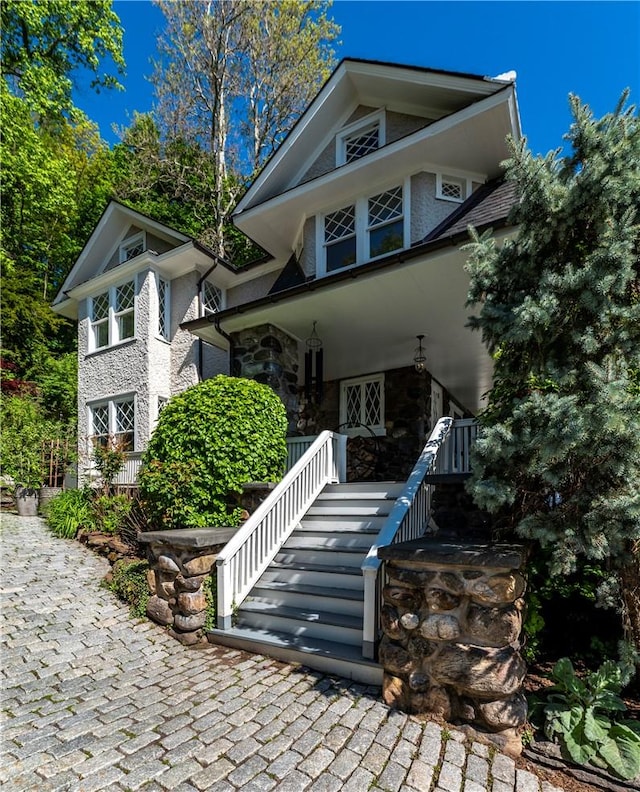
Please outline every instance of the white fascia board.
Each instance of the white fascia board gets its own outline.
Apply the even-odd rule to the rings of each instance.
[[[77,300],[66,298],[51,306],[52,310],[56,313],[60,315],[73,320],[77,320],[78,312],[77,310],[78,306]]]
[[[306,196],[313,193],[320,187],[328,186],[349,177],[354,184],[361,184],[357,177],[358,172],[392,155],[427,139],[446,132],[459,124],[508,101],[507,94],[501,91],[460,110],[435,122],[364,157],[334,170],[309,182],[301,184],[262,203],[240,212],[234,213],[234,222],[242,231],[242,220],[258,216],[266,208],[275,208],[293,200],[302,205]],[[509,89],[509,95],[513,92]]]
[[[258,175],[236,207],[234,214],[241,213],[250,202],[250,196],[261,188],[281,162],[288,154],[289,150],[295,141],[299,139],[312,121],[324,108],[338,85],[346,75],[346,65],[342,62],[300,118],[297,124]]]
[[[191,239],[182,233],[169,228],[165,225],[115,201],[111,201],[108,205],[79,255],[74,265],[67,276],[54,301],[54,305],[64,300],[64,295],[77,275],[82,269],[95,244],[111,221],[114,214],[119,214],[131,220],[157,232],[160,236],[170,239],[176,239],[183,242],[187,242]],[[111,248],[111,256],[120,243],[122,235],[126,230],[118,234],[118,240]],[[101,261],[100,267],[106,266],[106,261]]]
[[[78,301],[90,296],[120,282],[134,277],[139,272],[154,267],[158,257],[153,254],[145,252],[131,261],[118,266],[98,276],[84,282],[71,289],[66,296],[71,299]]]

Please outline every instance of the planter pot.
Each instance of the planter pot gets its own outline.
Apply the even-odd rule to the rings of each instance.
[[[41,513],[48,503],[55,497],[62,492],[62,487],[41,487],[39,493],[39,506]]]
[[[34,488],[18,487],[15,493],[16,504],[18,513],[21,516],[30,517],[37,516],[39,499],[39,490]]]

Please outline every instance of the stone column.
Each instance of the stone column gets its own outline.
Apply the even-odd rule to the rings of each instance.
[[[378,549],[378,556],[385,561],[387,581],[383,591],[382,623],[384,635],[379,650],[379,660],[384,668],[383,696],[386,703],[409,713],[429,713],[451,722],[461,723],[476,736],[483,733],[503,750],[515,756],[521,752],[520,730],[525,724],[527,712],[526,700],[521,691],[527,668],[520,652],[520,636],[523,618],[525,581],[521,571],[525,560],[525,549],[518,545],[490,544],[465,545],[424,538]]]
[[[285,406],[289,423],[289,432],[293,433],[296,428],[298,405],[297,375],[298,369],[298,346],[297,341],[281,330],[273,325],[266,324],[232,334],[233,354],[231,369],[233,376],[244,377],[268,385],[278,394]]]
[[[138,538],[140,543],[146,546],[147,558],[151,567],[148,579],[151,595],[147,607],[147,616],[158,623],[169,627],[170,634],[186,646],[206,642],[203,631],[207,614],[207,599],[204,586],[209,576],[214,573],[217,554],[236,532],[237,528],[211,528],[207,529],[187,529],[141,533]]]

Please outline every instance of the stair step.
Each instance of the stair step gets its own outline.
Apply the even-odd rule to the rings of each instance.
[[[240,606],[238,613],[238,626],[249,626],[262,629],[273,630],[297,636],[306,634],[325,640],[334,640],[344,644],[360,645],[362,638],[362,615],[346,614],[280,605],[268,601],[249,599]]]
[[[252,652],[257,652],[287,662],[296,662],[325,673],[335,674],[366,684],[381,686],[382,682],[382,669],[380,665],[362,658],[361,647],[313,637],[305,634],[296,636],[281,632],[257,628],[235,626],[227,630],[211,630],[207,635],[210,642]]]
[[[295,585],[304,585],[324,587],[330,587],[343,590],[362,590],[364,585],[362,575],[358,567],[337,566],[333,564],[328,565],[296,563],[276,563],[271,564],[262,576],[261,581],[278,583],[285,582]]]
[[[309,515],[360,515],[364,516],[373,515],[388,515],[393,507],[393,501],[377,499],[370,500],[353,498],[342,500],[323,500],[320,496],[310,508],[307,513]]]
[[[289,608],[298,612],[311,613],[324,609],[336,616],[350,616],[357,617],[361,627],[363,618],[363,591],[341,591],[327,587],[314,587],[310,586],[291,588],[284,583],[278,588],[273,588],[267,583],[258,582],[252,590],[250,601],[254,603],[262,603],[266,606],[270,606],[280,611],[284,608]],[[324,590],[324,594],[316,593],[310,589],[314,589],[318,592]]]
[[[346,551],[355,550],[367,553],[372,544],[378,532],[367,531],[337,534],[332,532],[309,532],[299,531],[292,534],[283,546],[284,551],[296,548],[317,547],[323,547],[337,551]]]
[[[336,533],[344,531],[349,532],[365,532],[378,533],[384,524],[387,516],[369,515],[364,516],[339,514],[333,515],[329,515],[307,514],[302,520],[296,531],[320,531]]]
[[[292,582],[284,580],[265,580],[263,576],[252,590],[251,597],[269,597],[271,591],[275,595],[283,593],[333,600],[349,600],[362,603],[364,599],[363,589],[343,589],[337,586],[323,586],[306,583]]]
[[[322,491],[319,497],[323,499],[375,499],[385,500],[390,499],[394,500],[401,494],[404,484],[395,482],[362,482],[358,483],[327,485]]]
[[[355,574],[360,574],[360,567],[366,554],[361,548],[341,548],[337,551],[334,547],[311,545],[297,547],[293,546],[282,548],[275,558],[275,562],[280,564],[295,563],[310,564],[320,566],[324,568],[337,567],[347,567],[353,569]],[[287,544],[292,541],[291,537]]]

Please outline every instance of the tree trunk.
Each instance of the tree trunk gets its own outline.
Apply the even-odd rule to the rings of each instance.
[[[626,639],[635,647],[636,651],[640,654],[640,542],[635,542],[631,550],[631,560],[621,569],[619,574],[624,611],[623,612],[623,625]]]

